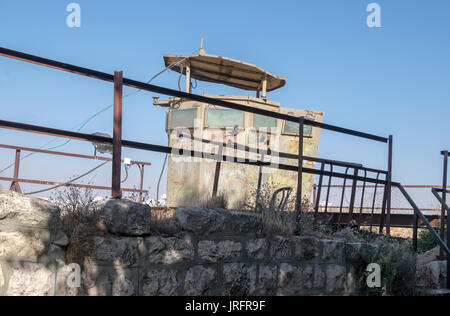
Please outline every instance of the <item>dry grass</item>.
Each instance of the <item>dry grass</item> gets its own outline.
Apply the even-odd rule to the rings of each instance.
[[[68,187],[61,191],[58,191],[52,199],[54,203],[60,207],[61,213],[61,219],[65,233],[68,235],[70,242],[67,252],[66,259],[68,263],[82,263],[86,252],[83,245],[87,236],[106,230],[100,212],[102,205],[95,202],[92,190],[88,189],[83,190],[73,187]]]
[[[151,227],[151,234],[158,236],[174,236],[180,233],[179,232],[175,224],[173,219],[174,211],[173,209],[161,209],[157,210],[152,208]]]
[[[211,197],[205,198],[199,202],[199,206],[200,208],[211,209],[227,209],[228,203],[225,195],[221,194],[220,194],[215,197]]]

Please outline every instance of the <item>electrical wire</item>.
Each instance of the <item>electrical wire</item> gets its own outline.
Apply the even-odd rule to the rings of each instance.
[[[156,204],[158,207],[159,203],[159,194],[160,184],[164,171],[168,156],[166,153],[165,157],[158,182],[157,188],[156,199]],[[178,81],[178,87],[181,92],[181,80],[183,72],[183,67],[184,66],[180,65],[180,75]],[[173,107],[176,108],[177,104],[179,108],[181,102],[177,102],[173,104]]]
[[[114,106],[114,104],[110,104],[94,114],[87,119],[81,123],[80,127],[75,132],[80,132],[85,126],[95,118],[106,111]],[[177,65],[182,63],[182,62],[190,57],[186,57],[171,64],[161,71],[149,79],[146,83],[149,84],[156,78],[168,70],[170,70]],[[50,148],[44,148],[47,150],[52,150],[60,148],[66,145],[72,141],[72,139],[68,139],[68,140],[61,144]],[[143,90],[141,89],[134,91],[123,96],[125,98],[138,94]],[[0,170],[0,174],[8,170],[16,164],[14,162]],[[41,149],[47,146],[59,138],[54,138],[39,148]],[[29,153],[21,158],[20,161],[21,161],[37,153]],[[178,86],[181,91],[180,86],[181,75],[180,73],[179,82]],[[191,55],[199,51],[199,48],[191,53]]]
[[[158,207],[159,203],[159,193],[160,183],[162,178],[166,163],[167,163],[168,154],[166,154],[165,157],[162,169],[161,168],[161,173],[159,178],[157,188],[156,204]]]
[[[26,195],[33,195],[39,193],[41,193],[53,190],[63,186],[66,186],[74,182],[75,181],[80,179],[88,175],[106,164],[110,162],[111,161],[107,161],[103,163],[94,168],[87,172],[69,181],[50,188],[45,189],[37,191],[26,193],[23,194]]]
[[[124,165],[125,172],[126,174],[125,179],[120,182],[123,183],[127,181],[129,173],[128,174],[129,167],[128,165]]]

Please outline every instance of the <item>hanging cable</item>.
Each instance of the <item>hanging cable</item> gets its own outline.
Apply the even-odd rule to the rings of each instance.
[[[156,204],[158,207],[159,203],[159,194],[160,184],[163,174],[167,160],[168,156],[168,154],[166,154],[165,157],[162,169],[161,168],[161,173],[159,178],[157,188]]]
[[[124,180],[121,181],[121,183],[122,183],[126,182],[128,178],[128,174],[129,166],[125,164],[124,167],[126,175]]]
[[[41,193],[53,190],[63,186],[66,186],[74,182],[75,181],[80,179],[86,176],[103,166],[110,162],[111,161],[107,161],[103,163],[94,168],[87,172],[69,181],[50,188],[45,189],[37,191],[26,193],[23,194],[26,195],[33,195],[39,193]]]

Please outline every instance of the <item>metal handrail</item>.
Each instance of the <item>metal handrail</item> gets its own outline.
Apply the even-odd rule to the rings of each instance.
[[[393,183],[393,186],[396,186],[404,196],[409,203],[413,207],[414,213],[417,218],[415,221],[413,242],[414,250],[417,250],[417,237],[418,221],[418,217],[422,220],[426,226],[438,243],[446,252],[450,257],[450,250],[449,248],[429,222],[425,216],[412,199],[400,183]]]
[[[439,192],[444,192],[444,189],[439,189],[433,188],[432,191],[433,194],[441,204],[444,210],[447,211],[447,217],[449,217],[450,215],[450,208],[445,201],[438,193]],[[450,254],[447,250],[447,288],[450,289]],[[449,247],[450,245],[450,227],[447,227],[448,232],[447,233],[447,243]],[[444,218],[441,218],[442,223],[444,220]],[[449,224],[450,223],[450,219],[447,219]],[[445,193],[447,193],[447,190],[445,190]],[[445,228],[445,223],[444,226]]]
[[[122,83],[127,86],[141,90],[177,97],[184,99],[196,101],[203,103],[208,103],[228,108],[252,113],[298,123],[298,117],[281,113],[225,101],[166,88],[126,78],[123,78]],[[89,77],[110,82],[114,82],[114,76],[110,74],[49,59],[17,51],[2,47],[0,47],[0,56],[2,56],[35,64],[48,67],[55,69]],[[374,140],[379,142],[388,143],[388,138],[337,126],[314,121],[308,119],[304,119],[304,124],[336,132],[363,138]]]

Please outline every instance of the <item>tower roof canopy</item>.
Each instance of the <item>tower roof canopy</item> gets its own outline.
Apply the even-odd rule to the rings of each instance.
[[[269,72],[256,65],[241,61],[221,56],[206,54],[202,48],[199,54],[191,55],[164,55],[164,59],[166,67],[178,62],[180,62],[180,66],[173,67],[172,70],[185,74],[187,65],[190,64],[191,77],[203,81],[223,84],[241,89],[255,91],[263,90],[263,83],[266,78],[266,91],[272,91],[284,86],[288,78],[280,77]]]

